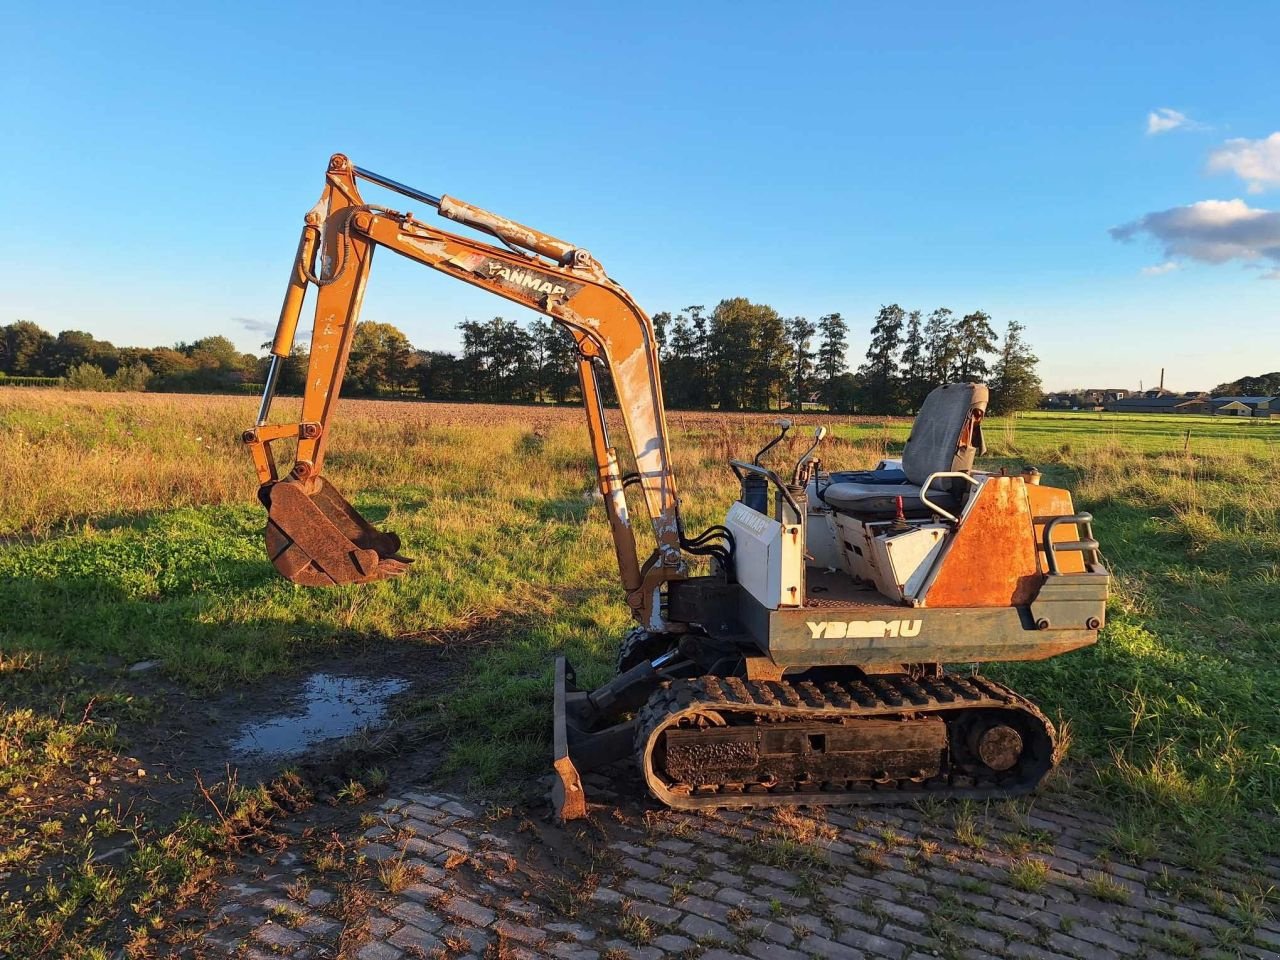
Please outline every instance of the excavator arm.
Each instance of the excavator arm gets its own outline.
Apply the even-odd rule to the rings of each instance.
[[[622,287],[610,279],[588,251],[450,197],[434,197],[355,166],[340,153],[331,158],[322,197],[306,217],[272,349],[269,372],[256,425],[242,435],[259,475],[261,499],[268,509],[267,550],[280,573],[300,584],[325,585],[376,580],[402,573],[410,561],[398,555],[399,538],[371,527],[321,474],[328,436],[375,249],[381,247],[552,318],[570,329],[579,349],[579,373],[598,482],[611,528],[622,582],[635,617],[649,630],[663,632],[662,584],[687,575],[685,548],[701,553],[706,539],[684,540],[668,443],[654,331],[649,318]],[[654,554],[640,563],[628,511],[617,451],[611,443],[598,376],[602,367],[612,380],[656,542]],[[290,353],[308,285],[317,286],[314,327],[300,422],[274,425],[268,419],[281,364]],[[364,203],[356,186],[359,177],[433,206],[444,217],[498,239],[502,246],[447,232],[402,213]],[[285,438],[297,438],[295,461],[286,476],[280,476],[270,444]]]

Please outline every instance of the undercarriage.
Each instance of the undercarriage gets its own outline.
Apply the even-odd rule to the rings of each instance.
[[[1034,601],[1041,612],[1052,602],[1061,628],[1038,627],[1028,608],[1011,619],[1015,631],[1002,639],[988,609],[904,610],[900,607],[837,604],[819,589],[797,613],[812,623],[881,622],[887,611],[919,623],[912,637],[841,639],[843,663],[827,663],[819,644],[793,649],[780,642],[771,656],[739,621],[720,621],[716,635],[666,636],[634,629],[620,647],[618,676],[594,691],[579,691],[573,667],[563,657],[556,662],[555,727],[556,807],[568,820],[587,813],[580,775],[624,760],[636,763],[653,798],[676,809],[890,803],[925,796],[968,799],[1004,798],[1035,791],[1057,763],[1055,727],[1031,701],[973,669],[945,670],[941,664],[887,659],[895,648],[908,657],[914,647],[982,651],[1002,643],[1005,659],[1034,659],[1084,641],[1085,623],[1105,605],[1106,578],[1084,574],[1071,587],[1072,599],[1053,599],[1065,586],[1052,580]],[[672,606],[702,602],[710,611],[736,607],[750,619],[754,604],[734,586],[711,577],[682,584]],[[949,629],[968,621],[976,626],[972,636],[940,641],[931,628]],[[1066,623],[1064,603],[1078,605]],[[772,637],[785,636],[774,623]]]

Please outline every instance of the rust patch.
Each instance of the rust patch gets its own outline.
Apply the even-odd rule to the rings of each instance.
[[[1025,482],[1019,477],[988,477],[976,494],[977,498],[965,515],[942,558],[940,570],[924,600],[929,607],[995,607],[1029,604],[1044,580],[1038,569],[1031,510]]]
[[[274,484],[269,491],[270,502],[266,538],[268,555],[279,572],[293,582],[308,586],[322,586],[371,581],[401,575],[412,561],[397,554],[400,544],[398,536],[375,529],[321,476],[306,483],[287,481]]]

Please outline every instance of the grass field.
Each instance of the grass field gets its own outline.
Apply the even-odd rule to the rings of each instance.
[[[264,557],[252,469],[237,437],[253,416],[256,402],[247,398],[77,394],[0,390],[0,633],[0,868],[37,875],[44,851],[75,851],[87,828],[62,823],[39,798],[63,783],[66,795],[123,749],[115,728],[147,705],[121,697],[93,702],[96,692],[85,668],[117,677],[127,663],[158,658],[169,677],[205,693],[287,671],[303,657],[359,637],[412,650],[442,637],[485,636],[452,697],[423,707],[449,745],[447,772],[499,793],[545,770],[550,729],[550,672],[553,655],[568,652],[587,684],[605,679],[626,620],[602,511],[590,495],[591,465],[581,413],[575,410],[346,401],[339,411],[326,473],[371,520],[398,532],[415,564],[406,578],[316,592],[280,580]],[[992,464],[1036,464],[1090,512],[1117,582],[1108,625],[1098,646],[1043,663],[986,668],[1034,698],[1069,734],[1068,788],[1119,812],[1116,852],[1138,857],[1154,847],[1173,848],[1206,870],[1227,856],[1275,850],[1280,784],[1280,498],[1280,423],[1084,414],[1034,414],[986,424]],[[688,526],[694,531],[720,519],[736,491],[725,459],[752,453],[770,434],[769,417],[674,413],[669,419]],[[901,447],[908,423],[804,416],[834,428],[824,456],[830,468],[862,468]],[[1,924],[30,927],[35,892],[4,900]],[[96,892],[91,890],[64,910],[80,917]],[[778,454],[793,458],[806,442],[798,438]]]

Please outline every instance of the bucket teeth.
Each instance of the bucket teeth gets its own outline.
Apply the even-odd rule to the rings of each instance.
[[[413,561],[399,555],[400,540],[395,534],[376,530],[323,478],[316,478],[304,487],[300,481],[288,480],[273,484],[268,490],[269,512],[266,534],[268,556],[281,574],[293,582],[309,586],[323,586],[372,581],[402,575]]]

